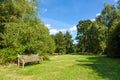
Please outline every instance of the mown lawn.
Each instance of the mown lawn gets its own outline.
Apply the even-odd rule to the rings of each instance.
[[[111,59],[104,56],[95,56],[77,55],[62,55],[60,56],[52,56],[50,61],[45,61],[41,64],[38,64],[26,65],[25,68],[19,68],[15,65],[9,66],[0,66],[0,80],[120,80],[120,59]]]

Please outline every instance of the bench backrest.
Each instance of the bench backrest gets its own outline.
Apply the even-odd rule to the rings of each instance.
[[[39,61],[40,59],[41,58],[37,55],[33,54],[31,55],[18,55],[18,59],[21,61],[28,62]]]

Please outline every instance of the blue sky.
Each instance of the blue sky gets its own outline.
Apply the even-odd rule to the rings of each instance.
[[[64,32],[69,31],[73,37],[73,40],[76,36],[76,27],[77,23],[81,20],[85,20],[87,19],[94,20],[94,18],[98,15],[99,15],[102,10],[104,6],[104,2],[106,2],[114,5],[117,1],[118,0],[38,0],[38,16],[42,21],[49,29],[50,30],[50,34],[55,34],[60,31]]]

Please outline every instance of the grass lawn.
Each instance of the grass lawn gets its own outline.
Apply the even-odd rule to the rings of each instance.
[[[50,61],[45,61],[41,64],[38,64],[26,65],[25,68],[19,68],[15,65],[9,66],[0,66],[0,80],[120,80],[120,59],[111,59],[104,56],[95,56],[77,55],[62,55],[60,56],[52,56]]]

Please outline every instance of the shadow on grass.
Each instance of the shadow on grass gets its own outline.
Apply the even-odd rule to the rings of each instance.
[[[92,68],[97,74],[98,72],[98,75],[104,78],[108,78],[110,80],[120,80],[120,59],[113,59],[103,56],[91,56],[86,59],[84,60],[75,60],[80,63],[76,64],[79,66],[83,66],[85,67]]]
[[[35,66],[40,64],[42,63],[34,62],[27,62],[29,63],[25,63],[24,67],[30,67]],[[21,62],[19,67],[23,68],[21,67],[23,67]]]

